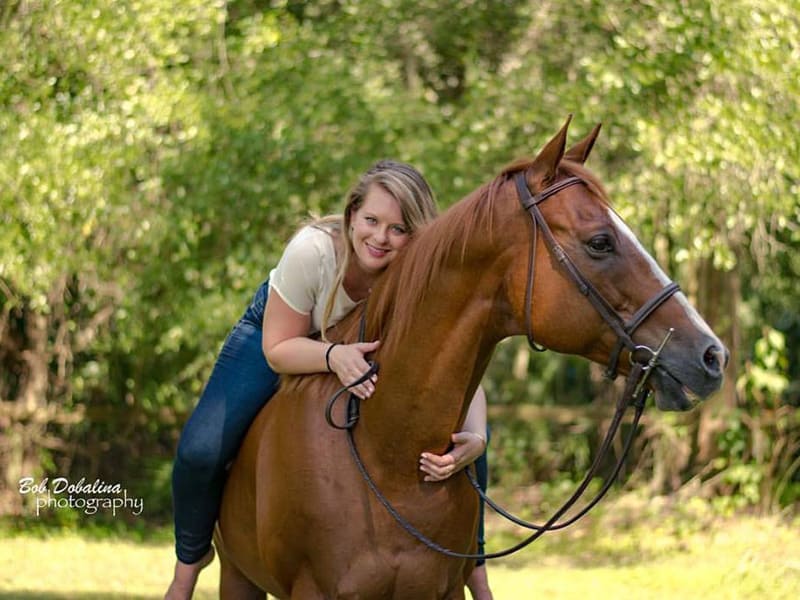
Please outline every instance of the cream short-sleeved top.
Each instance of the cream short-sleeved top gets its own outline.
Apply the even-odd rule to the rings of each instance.
[[[269,278],[270,288],[279,294],[289,307],[299,313],[312,316],[310,336],[321,331],[322,319],[334,282],[337,265],[334,241],[331,234],[318,226],[311,225],[301,228],[290,241],[277,265],[271,272]],[[341,285],[339,286],[328,325],[332,326],[350,312],[358,303],[349,297]]]

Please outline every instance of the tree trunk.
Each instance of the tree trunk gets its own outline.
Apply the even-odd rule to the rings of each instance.
[[[4,455],[2,479],[4,483],[0,504],[6,514],[20,514],[23,507],[23,498],[18,492],[19,480],[23,477],[36,477],[41,474],[38,443],[45,433],[48,420],[47,400],[48,378],[48,320],[45,315],[28,311],[24,316],[24,337],[27,345],[20,355],[22,368],[20,375],[17,397],[13,402],[4,402],[4,419],[8,425],[1,447]]]
[[[699,414],[697,430],[697,451],[696,462],[701,465],[706,464],[716,456],[715,437],[725,426],[725,420],[738,403],[736,388],[738,376],[737,364],[741,351],[741,329],[737,315],[741,298],[741,282],[738,270],[722,271],[715,269],[710,259],[700,265],[699,273],[698,300],[697,307],[732,354],[727,367],[723,387],[716,397],[703,406]]]

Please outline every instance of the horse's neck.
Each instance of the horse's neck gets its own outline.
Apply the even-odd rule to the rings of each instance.
[[[367,442],[382,464],[390,465],[410,475],[416,475],[416,466],[421,450],[443,453],[450,442],[450,436],[459,429],[497,340],[491,321],[494,315],[493,296],[499,283],[495,284],[470,274],[464,265],[456,269],[444,270],[435,288],[419,308],[404,335],[393,343],[389,353],[381,353],[378,392],[363,404],[365,427],[369,432]]]

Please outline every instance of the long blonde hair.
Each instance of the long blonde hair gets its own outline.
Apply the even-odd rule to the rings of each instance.
[[[349,234],[352,214],[360,208],[370,187],[374,184],[379,185],[395,198],[400,207],[404,223],[411,235],[420,227],[436,217],[437,211],[433,192],[422,174],[409,164],[391,160],[380,160],[364,173],[347,195],[343,215],[324,217],[315,221],[314,225],[339,231],[339,238],[342,242],[342,254],[338,263],[334,283],[324,309],[321,325],[321,336],[325,339],[338,290],[343,285],[343,281],[354,252],[352,240]]]

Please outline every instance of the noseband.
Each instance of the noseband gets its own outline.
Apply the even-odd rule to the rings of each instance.
[[[617,341],[611,353],[605,375],[610,379],[617,378],[619,358],[623,348],[627,348],[631,356],[631,361],[646,364],[654,354],[653,350],[646,346],[636,344],[632,338],[633,333],[656,309],[680,289],[677,283],[671,282],[650,299],[626,323],[623,318],[600,293],[596,287],[587,279],[557,241],[541,212],[539,205],[561,191],[571,186],[585,183],[578,177],[572,176],[551,185],[535,195],[531,194],[526,181],[524,172],[519,172],[514,178],[520,201],[523,207],[532,216],[533,232],[531,239],[525,301],[526,319],[526,333],[530,346],[537,351],[545,350],[534,341],[532,326],[532,299],[534,282],[537,233],[540,229],[550,252],[559,262],[582,295],[586,297],[601,317],[617,336]]]

